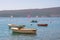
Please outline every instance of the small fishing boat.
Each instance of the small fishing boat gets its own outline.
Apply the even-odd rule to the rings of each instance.
[[[38,18],[38,16],[35,17]]]
[[[35,34],[36,33],[36,29],[28,28],[11,28],[13,32],[22,33],[31,34]]]
[[[32,20],[31,23],[37,23],[37,20]]]
[[[39,26],[48,26],[48,24],[36,24]]]
[[[12,18],[13,18],[13,16],[9,16]]]
[[[12,24],[8,24],[9,28],[14,27],[21,27],[21,28],[26,26],[24,25],[20,25]]]
[[[9,27],[16,27],[18,25],[14,24],[8,24]]]

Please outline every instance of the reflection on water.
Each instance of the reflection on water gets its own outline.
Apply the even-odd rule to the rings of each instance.
[[[36,36],[36,34],[23,34],[14,32],[13,31],[11,35],[13,40],[33,40]]]
[[[27,34],[23,33],[22,35],[22,33],[12,32],[13,37],[14,36],[18,35],[23,36],[36,36],[36,34]]]

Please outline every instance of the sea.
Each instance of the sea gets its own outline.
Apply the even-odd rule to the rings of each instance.
[[[6,17],[0,17],[0,40],[60,40],[60,17],[41,17],[37,18],[33,17],[29,18],[25,17],[12,17],[14,18]],[[9,28],[8,24],[12,24],[21,25],[25,25],[25,28],[35,28],[36,30],[36,34],[24,34],[16,33],[12,33],[14,32],[10,29]],[[48,26],[39,26],[36,24],[48,24]],[[33,20],[37,20],[37,23],[31,22]]]

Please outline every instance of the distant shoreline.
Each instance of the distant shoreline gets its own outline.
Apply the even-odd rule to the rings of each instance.
[[[37,17],[35,16],[42,17],[60,17],[60,7],[53,7],[55,8],[51,8],[39,9],[31,9],[19,10],[10,10],[0,11],[0,17],[12,17],[10,16],[17,17],[28,17],[26,16],[30,15],[30,17]]]
[[[50,18],[48,17],[37,17],[40,18]],[[21,18],[29,18],[27,17],[20,17]],[[35,17],[29,17],[32,18],[37,18]],[[15,18],[14,16],[13,18]],[[8,16],[8,18],[9,18],[9,17]],[[10,16],[10,18],[11,18],[11,17]],[[18,18],[19,18],[19,17],[18,17]]]

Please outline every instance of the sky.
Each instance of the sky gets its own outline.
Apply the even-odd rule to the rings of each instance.
[[[60,0],[0,0],[0,10],[13,10],[26,9],[38,9],[47,8],[56,7],[60,7]]]

